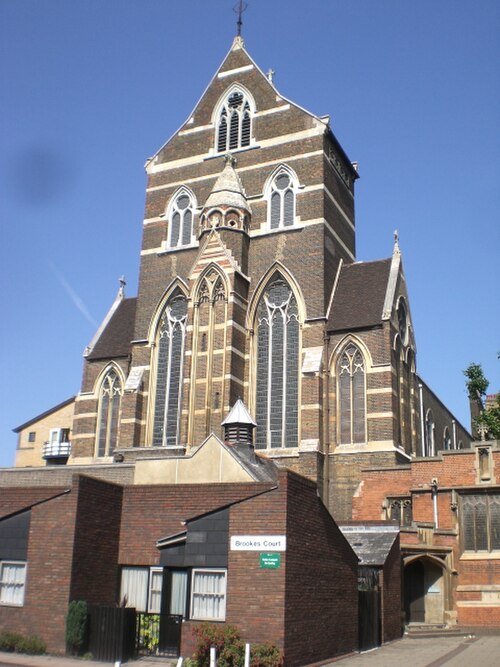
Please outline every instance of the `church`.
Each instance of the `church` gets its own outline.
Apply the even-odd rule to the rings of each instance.
[[[357,262],[354,193],[358,173],[333,133],[328,117],[318,117],[283,97],[246,51],[242,38],[238,37],[186,122],[145,164],[148,177],[137,297],[126,297],[123,284],[102,325],[85,351],[81,390],[74,401],[70,423],[54,424],[45,456],[46,464],[93,465],[188,456],[212,433],[222,439],[223,422],[238,399],[242,400],[255,423],[255,450],[278,464],[316,481],[323,500],[337,520],[349,520],[352,500],[363,466],[404,463],[417,456],[432,456],[441,450],[467,448],[471,437],[417,374],[415,336],[397,234],[390,258]],[[17,465],[23,465],[24,450],[34,429],[33,420],[16,430],[21,433]],[[44,464],[38,449],[38,462],[27,453],[28,465]]]
[[[94,524],[79,525],[86,514],[114,526],[106,572],[92,594],[76,576],[75,562],[68,566],[66,600],[85,595],[95,603],[115,604],[143,589],[134,606],[151,611],[155,594],[161,595],[161,568],[194,568],[188,547],[190,527],[214,512],[228,535],[253,529],[260,534],[285,534],[292,525],[298,536],[311,522],[309,546],[328,555],[319,569],[331,591],[346,581],[336,603],[348,624],[346,645],[329,644],[308,657],[292,644],[297,630],[285,620],[270,630],[259,618],[246,624],[261,641],[277,638],[290,664],[306,664],[354,649],[357,639],[356,555],[336,523],[385,521],[408,526],[412,462],[442,462],[446,456],[475,455],[468,432],[417,374],[415,334],[397,232],[387,258],[362,262],[356,258],[355,185],[359,175],[333,132],[328,116],[316,116],[279,93],[270,74],[258,68],[239,35],[186,121],[146,163],[147,182],[137,297],[126,296],[124,279],[107,315],[84,351],[82,386],[79,394],[20,425],[15,469],[0,471],[0,490],[7,500],[6,521],[28,511],[35,517],[43,504],[71,503],[68,492],[86,509],[73,514],[72,532],[83,534]],[[212,581],[228,610],[214,619],[240,618],[243,611],[234,601],[249,590],[239,581],[239,597],[230,592],[237,555],[226,545],[216,559],[210,550],[196,555],[212,568]],[[385,610],[382,642],[401,635],[399,541],[392,533],[385,556],[393,565],[380,589],[391,590],[392,607]],[[194,569],[190,586],[178,571],[177,591],[184,590],[181,605],[173,600],[173,573],[166,576],[167,606],[186,621],[193,619],[198,580]],[[262,523],[270,506],[254,499],[268,493],[283,500],[283,515]],[[311,619],[318,611],[336,627],[342,619],[331,617],[333,607],[310,597]],[[308,556],[297,541],[282,563],[303,565]],[[95,533],[95,553],[102,551],[102,526]],[[311,588],[293,590],[298,600],[313,595]],[[392,470],[399,471],[397,492],[391,494]],[[96,569],[81,544],[85,566]],[[310,517],[297,510],[303,497]],[[376,484],[380,471],[386,471],[383,488]],[[61,636],[54,634],[52,646],[61,647]],[[450,583],[447,609],[454,605]],[[378,504],[370,503],[372,487]],[[283,578],[285,591],[293,578]],[[92,497],[100,500],[91,512]]]

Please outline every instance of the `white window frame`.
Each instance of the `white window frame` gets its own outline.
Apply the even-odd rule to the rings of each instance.
[[[120,604],[126,594],[123,590],[123,573],[127,570],[137,570],[142,572],[147,575],[145,586],[145,590],[141,590],[141,596],[145,601],[144,609],[137,608],[137,611],[151,613],[161,613],[161,596],[163,585],[163,575],[160,589],[153,589],[153,574],[158,573],[163,574],[164,567],[154,566],[139,566],[123,565],[121,569],[120,582]],[[152,595],[156,592],[160,593],[160,609],[152,609]],[[127,606],[132,606],[127,597]]]
[[[227,588],[227,569],[193,568],[191,576],[190,607],[190,619],[194,620],[213,621],[226,621]],[[210,595],[214,597],[219,596],[222,598],[221,605],[221,612],[218,617],[195,615],[194,610],[194,601],[196,595]],[[223,578],[222,591],[215,593],[200,592],[195,589],[196,574],[224,574]]]
[[[174,193],[169,203],[167,212],[168,226],[168,234],[166,248],[169,250],[174,250],[191,247],[196,244],[195,218],[197,210],[197,202],[193,192],[186,187],[182,187]],[[183,236],[185,221],[185,213],[189,208],[191,212],[191,233],[188,243],[183,243]],[[178,211],[180,215],[180,222],[178,242],[174,245],[172,242],[173,216]],[[189,205],[184,209],[180,210],[177,205],[177,201],[183,196],[189,197]]]
[[[0,606],[11,606],[20,607],[24,606],[24,602],[26,586],[27,564],[25,561],[4,560],[0,562]],[[14,582],[14,586],[18,586],[21,592],[20,595],[20,601],[6,601],[4,598],[4,588],[13,585],[13,582],[7,582],[4,578],[4,570],[5,566],[18,566],[22,568],[23,574],[22,581]]]
[[[148,613],[161,613],[161,599],[163,584],[163,567],[151,567],[149,571],[148,594]],[[159,593],[160,599],[159,609],[153,609],[152,597],[154,593]],[[161,583],[159,588],[153,588],[154,574],[159,574],[157,573],[161,574]]]

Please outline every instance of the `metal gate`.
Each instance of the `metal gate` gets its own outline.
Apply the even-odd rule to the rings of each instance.
[[[89,611],[89,648],[94,660],[109,662],[125,662],[134,657],[135,647],[134,642],[135,634],[136,614],[134,609],[90,606]]]
[[[180,645],[182,621],[182,616],[163,614],[145,613],[137,613],[136,624],[136,639],[135,644],[136,650],[136,654],[140,656],[154,656],[177,657],[180,655]]]

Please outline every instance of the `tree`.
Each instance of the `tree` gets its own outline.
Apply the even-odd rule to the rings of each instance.
[[[484,409],[484,401],[489,383],[485,377],[482,368],[480,364],[471,363],[463,372],[467,379],[466,385],[471,406],[471,413],[473,430],[476,437],[478,433],[478,427],[483,425],[486,429],[487,438],[500,439],[500,393],[497,394],[494,405]]]

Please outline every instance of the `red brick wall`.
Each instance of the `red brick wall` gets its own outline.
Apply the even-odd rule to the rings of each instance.
[[[383,570],[382,611],[382,642],[384,643],[401,637],[403,628],[402,619],[402,569],[399,534],[392,547],[384,565]]]

